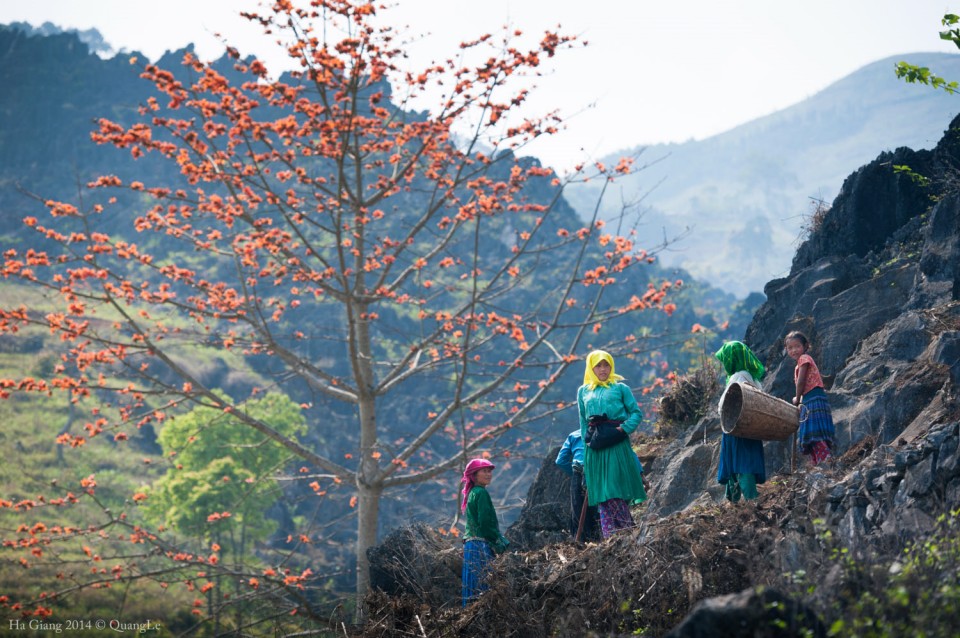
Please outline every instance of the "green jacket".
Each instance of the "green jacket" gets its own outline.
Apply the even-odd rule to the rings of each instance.
[[[465,539],[478,538],[487,540],[496,553],[500,553],[504,551],[509,543],[500,533],[497,516],[490,495],[484,487],[474,486],[468,494],[466,512]]]

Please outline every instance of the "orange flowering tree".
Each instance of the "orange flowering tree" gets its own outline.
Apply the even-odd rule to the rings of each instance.
[[[607,293],[632,267],[652,260],[627,230],[618,235],[596,220],[583,225],[561,197],[565,179],[609,180],[634,170],[630,162],[582,167],[566,179],[517,154],[533,138],[558,132],[558,116],[523,117],[532,76],[574,39],[549,32],[529,41],[517,30],[463,44],[455,57],[412,72],[402,67],[404,51],[371,2],[315,0],[307,9],[279,0],[265,14],[248,14],[284,46],[297,70],[275,79],[263,63],[227,49],[234,65],[205,63],[188,53],[177,73],[147,65],[142,74],[156,89],[133,123],[100,119],[92,139],[139,156],[152,155],[176,167],[178,178],[157,184],[108,174],[92,182],[82,204],[52,201],[25,222],[38,239],[5,251],[4,279],[43,293],[42,307],[11,303],[0,309],[0,334],[18,335],[40,326],[62,344],[60,359],[44,378],[11,376],[0,380],[2,398],[63,393],[89,412],[83,432],[61,432],[59,444],[76,448],[108,435],[121,446],[135,428],[162,428],[168,419],[197,408],[218,411],[285,451],[306,473],[354,490],[357,592],[370,588],[367,551],[376,541],[383,493],[436,479],[542,413],[549,390],[586,347],[602,347],[606,326],[644,309],[673,310],[664,298],[668,286],[645,285],[612,304]],[[213,350],[257,365],[267,385],[245,394],[223,392],[197,372],[196,357]],[[285,433],[245,404],[267,389],[297,396],[311,437]],[[171,550],[130,511],[108,513],[133,543],[152,543],[164,557],[216,570],[216,557]],[[97,498],[97,479],[92,476],[67,496],[1,501],[0,506],[18,514]],[[26,553],[89,531],[80,527],[22,528],[7,548]],[[147,575],[132,554],[118,552],[110,575],[93,570],[97,585]],[[302,588],[309,575],[268,569],[247,579],[251,587]],[[48,591],[31,606],[4,598],[25,613],[44,613],[58,592]],[[150,499],[148,489],[132,495],[132,503]],[[428,98],[434,105],[425,112],[413,108]],[[306,604],[303,596],[291,598],[294,611]],[[311,489],[325,494],[323,481],[312,480]],[[211,526],[222,512],[208,512]]]

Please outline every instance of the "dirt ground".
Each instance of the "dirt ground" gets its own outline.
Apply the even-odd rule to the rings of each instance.
[[[554,636],[663,636],[679,623],[697,601],[714,596],[735,593],[754,585],[781,585],[783,569],[774,550],[787,530],[796,530],[798,537],[812,539],[816,534],[810,486],[812,480],[827,481],[858,462],[871,448],[867,440],[812,476],[804,473],[771,476],[759,489],[760,497],[752,502],[713,504],[695,507],[656,521],[645,520],[642,505],[633,512],[639,527],[594,544],[558,543],[533,552],[505,554],[496,561],[490,590],[465,609],[455,608],[435,609],[414,600],[376,594],[369,599],[370,619],[358,636],[374,638],[401,636],[512,636],[527,638]]]

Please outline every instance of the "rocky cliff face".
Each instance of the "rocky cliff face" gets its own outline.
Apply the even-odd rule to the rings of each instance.
[[[546,460],[520,520],[508,531],[522,551],[498,559],[494,590],[469,609],[437,621],[499,634],[508,629],[529,636],[585,633],[663,635],[672,627],[674,636],[725,635],[774,635],[767,633],[716,633],[718,625],[767,626],[773,621],[794,628],[775,635],[826,635],[816,614],[856,595],[842,576],[837,556],[890,565],[910,540],[925,539],[960,506],[960,136],[958,116],[934,151],[885,153],[850,176],[829,211],[818,220],[794,258],[790,275],[766,285],[767,300],[757,313],[744,339],[766,364],[765,391],[780,397],[791,397],[793,361],[783,355],[783,335],[800,328],[812,339],[813,355],[825,376],[837,431],[836,458],[829,466],[793,469],[792,447],[785,443],[765,443],[768,479],[755,506],[734,507],[723,504],[722,488],[715,481],[720,431],[718,417],[712,412],[664,446],[647,469],[653,485],[650,500],[635,513],[642,522],[634,532],[581,548],[559,540],[567,500],[555,493],[559,480]],[[788,589],[795,574],[803,574],[815,593],[784,599],[770,593],[741,591],[759,585]],[[959,611],[951,608],[946,621],[957,627]],[[773,608],[790,610],[786,617],[770,616]]]
[[[758,311],[744,338],[768,368],[763,388],[773,396],[792,397],[794,362],[783,354],[783,337],[792,329],[802,330],[812,341],[812,353],[827,383],[837,434],[837,450],[842,453],[868,438],[880,446],[901,448],[934,427],[956,421],[960,343],[960,194],[955,190],[960,166],[960,117],[933,151],[914,152],[906,148],[885,154],[848,177],[837,200],[797,251],[789,277],[769,282],[765,289],[767,300]],[[719,420],[708,417],[693,430],[687,440],[673,444],[652,470],[662,476],[661,488],[649,506],[649,515],[663,516],[690,506],[701,494],[691,483],[691,476],[713,477],[716,466]],[[787,444],[767,443],[768,473],[789,470],[792,451]],[[925,181],[896,170],[896,166],[908,166]],[[716,499],[721,489],[707,481],[704,487]]]

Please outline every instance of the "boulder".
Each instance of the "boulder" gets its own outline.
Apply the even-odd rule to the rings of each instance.
[[[527,551],[539,549],[553,543],[570,540],[569,524],[570,516],[570,477],[557,467],[555,461],[560,448],[556,447],[550,450],[541,462],[541,466],[534,481],[528,490],[525,501],[518,518],[503,534],[511,541],[511,549],[517,551]]]
[[[815,613],[805,606],[772,589],[755,587],[738,593],[710,598],[699,602],[681,624],[667,634],[667,638],[826,638],[826,629]]]
[[[393,597],[411,598],[423,604],[438,608],[460,605],[461,586],[462,552],[460,545],[448,536],[441,536],[437,530],[423,523],[415,523],[392,532],[378,545],[369,549],[367,554],[370,565],[371,588]]]

